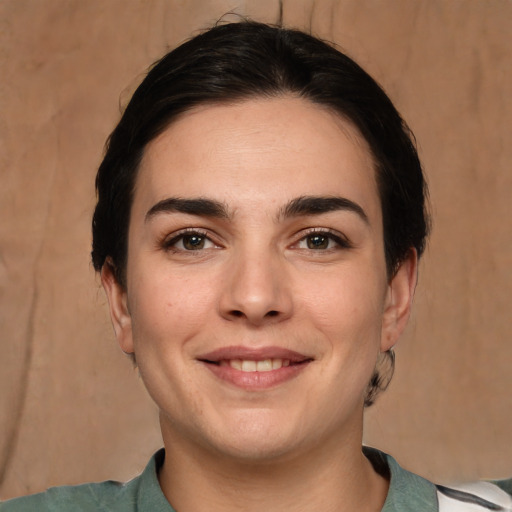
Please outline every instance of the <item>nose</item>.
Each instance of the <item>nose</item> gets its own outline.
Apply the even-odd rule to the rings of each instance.
[[[292,314],[293,306],[290,280],[286,271],[286,262],[270,251],[251,251],[247,250],[234,255],[227,271],[220,304],[221,315],[227,320],[245,322],[253,326],[259,326],[278,323],[289,318]]]

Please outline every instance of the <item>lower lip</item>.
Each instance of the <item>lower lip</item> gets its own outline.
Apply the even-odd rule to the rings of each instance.
[[[269,389],[292,379],[299,375],[309,365],[310,361],[296,364],[265,372],[246,372],[232,368],[231,366],[222,366],[210,363],[203,363],[214,375],[220,379],[243,389],[255,391]]]

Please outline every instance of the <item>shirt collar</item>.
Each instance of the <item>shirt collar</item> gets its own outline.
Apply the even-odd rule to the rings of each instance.
[[[420,510],[424,512],[438,512],[436,488],[431,482],[402,468],[393,457],[373,448],[363,447],[363,452],[378,472],[389,471],[390,483],[388,494],[382,512],[409,512],[413,510]],[[137,497],[138,511],[144,511],[151,510],[157,512],[175,512],[165,497],[159,484],[157,471],[163,463],[165,456],[165,451],[161,448],[151,459],[139,479],[139,487]]]

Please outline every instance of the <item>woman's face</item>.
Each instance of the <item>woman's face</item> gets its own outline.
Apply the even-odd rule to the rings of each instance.
[[[367,143],[350,123],[311,102],[291,97],[255,99],[227,106],[202,106],[182,116],[147,147],[137,179],[129,229],[127,288],[123,291],[106,266],[101,276],[108,294],[116,334],[124,352],[134,352],[143,381],[160,410],[164,441],[178,441],[228,456],[249,459],[266,459],[353,440],[360,449],[364,395],[379,354],[394,344],[406,323],[415,279],[415,256],[408,259],[391,281],[387,280],[381,209],[372,159]]]

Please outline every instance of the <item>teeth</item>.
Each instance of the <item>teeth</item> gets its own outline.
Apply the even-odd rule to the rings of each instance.
[[[257,365],[256,361],[248,360],[243,360],[241,366],[241,370],[245,372],[253,372],[257,371]]]
[[[228,362],[230,363],[231,367],[237,370],[242,370],[242,361],[240,360],[232,360]]]
[[[221,361],[221,366],[225,366],[228,365],[237,370],[245,372],[266,372],[279,369],[282,367],[286,367],[290,365],[290,361],[276,358],[277,359],[268,359],[259,361],[249,360],[245,360],[235,359],[227,361]]]
[[[268,360],[258,361],[256,364],[256,371],[261,372],[268,371],[272,370],[272,360],[270,359],[266,359]]]

